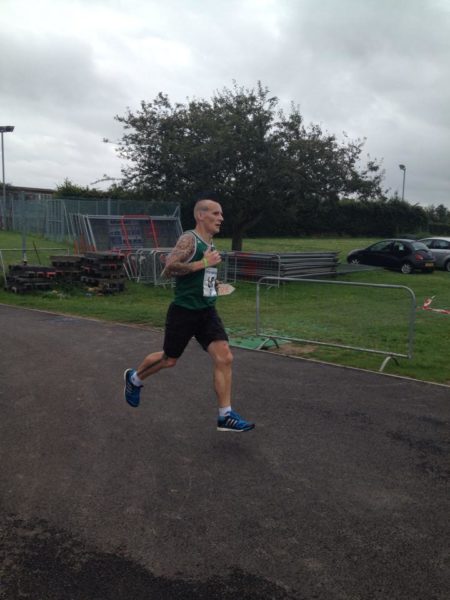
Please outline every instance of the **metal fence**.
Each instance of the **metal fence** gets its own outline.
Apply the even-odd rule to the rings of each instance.
[[[182,232],[181,224],[179,218],[170,216],[130,215],[92,215],[70,214],[71,238],[75,240],[78,251],[82,252],[87,250],[100,251],[113,250],[127,253],[141,249],[151,249],[173,247]]]
[[[73,237],[73,230],[70,219],[70,214],[95,215],[129,215],[133,214],[159,216],[168,216],[174,218],[179,218],[180,210],[179,204],[175,202],[138,201],[122,199],[94,198],[56,198],[49,194],[21,192],[8,192],[5,199],[0,201],[0,228],[7,230],[21,231],[41,235],[47,238],[59,241]]]
[[[256,335],[271,339],[325,346],[385,355],[380,372],[391,358],[401,357],[411,359],[413,352],[416,306],[415,292],[405,286],[304,278],[263,277],[257,284],[256,295]],[[328,293],[330,286],[334,287],[331,301]]]

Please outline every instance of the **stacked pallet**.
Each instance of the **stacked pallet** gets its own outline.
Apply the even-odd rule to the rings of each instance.
[[[124,255],[113,252],[88,252],[83,255],[81,263],[81,273],[80,281],[90,286],[91,290],[102,293],[109,293],[120,292],[125,289],[125,282],[126,274],[124,268]]]
[[[50,257],[51,263],[57,275],[58,280],[68,284],[80,281],[82,272],[81,270],[82,256],[78,255],[54,255]]]
[[[54,284],[57,275],[53,267],[37,266],[25,264],[19,264],[15,265],[10,265],[5,280],[5,288],[15,293],[23,293],[38,290],[50,290]]]
[[[6,289],[15,293],[24,293],[39,290],[50,290],[62,284],[82,283],[86,286],[89,292],[99,294],[109,294],[117,292],[122,292],[125,288],[125,281],[126,275],[124,267],[124,256],[113,252],[90,252],[83,255],[55,255],[50,257],[51,267],[24,264],[10,265],[5,284]]]

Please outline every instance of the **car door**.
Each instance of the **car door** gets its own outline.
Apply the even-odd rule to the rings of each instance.
[[[429,247],[436,259],[436,266],[442,269],[446,261],[450,256],[450,241],[439,239],[434,239],[430,241]]]
[[[390,252],[392,244],[392,240],[383,240],[385,241],[378,242],[366,249],[363,259],[365,264],[384,267],[389,266],[390,260]]]
[[[411,253],[411,249],[405,242],[399,241],[395,241],[392,245],[390,263],[391,268],[397,268],[395,269],[401,268],[402,264],[405,262],[405,258]]]

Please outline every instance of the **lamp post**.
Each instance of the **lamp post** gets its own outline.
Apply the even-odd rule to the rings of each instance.
[[[2,210],[0,216],[2,220],[6,209],[6,188],[5,177],[4,154],[4,143],[3,134],[9,132],[14,132],[14,126],[0,126],[1,140],[2,164],[2,173],[3,191],[3,195]],[[3,223],[0,224],[3,226]]]
[[[405,184],[406,171],[406,167],[404,164],[400,164],[399,167],[403,172],[403,178],[402,197],[402,201],[404,200]]]

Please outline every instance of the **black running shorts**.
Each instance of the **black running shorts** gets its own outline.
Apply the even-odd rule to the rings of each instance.
[[[172,303],[169,307],[166,318],[164,344],[163,349],[165,354],[170,358],[180,358],[191,338],[194,336],[205,351],[211,342],[221,340],[228,341],[228,337],[225,330],[222,322],[215,308],[211,307],[199,310],[192,310],[181,307]]]

